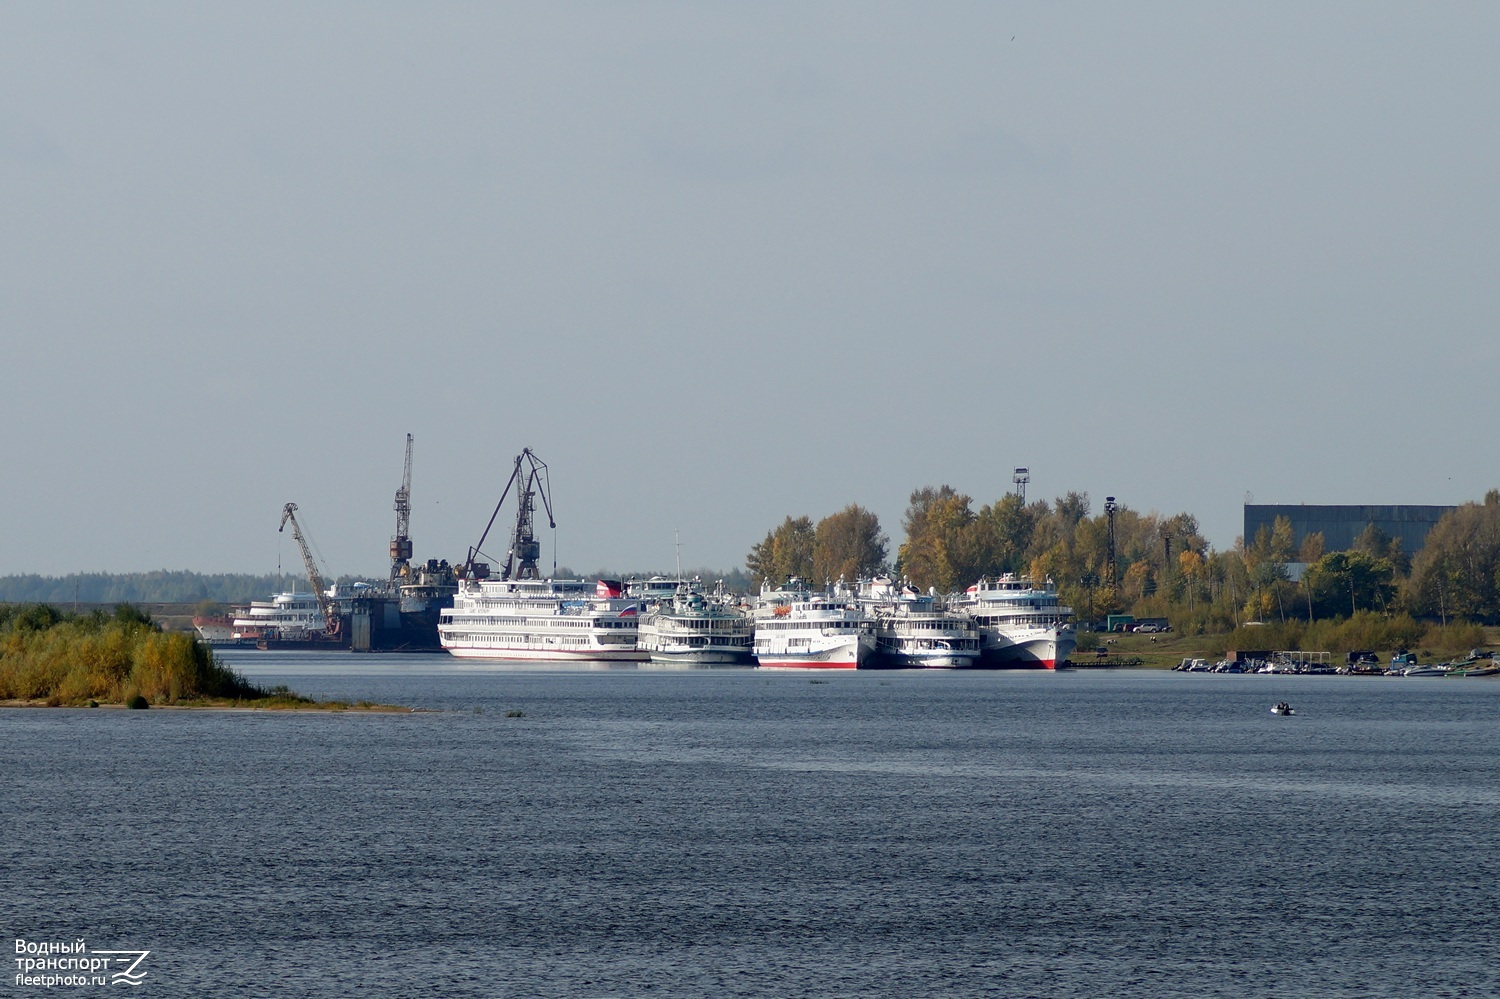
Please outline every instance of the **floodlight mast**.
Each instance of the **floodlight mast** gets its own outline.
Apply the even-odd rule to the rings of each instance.
[[[1107,544],[1107,564],[1112,589],[1118,589],[1118,579],[1116,555],[1116,516],[1119,508],[1114,496],[1107,496],[1104,508],[1108,523]]]

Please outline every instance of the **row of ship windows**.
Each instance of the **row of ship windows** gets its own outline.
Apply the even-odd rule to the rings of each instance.
[[[583,636],[498,635],[490,633],[455,633],[446,635],[448,645],[459,643],[475,646],[485,646],[506,648],[523,647],[547,647],[570,646],[586,648],[590,645],[588,638]]]
[[[1008,615],[1001,617],[991,617],[977,616],[973,619],[975,624],[981,627],[992,627],[998,625],[1053,625],[1062,623],[1056,616],[1046,615]]]
[[[539,627],[570,629],[574,630],[591,628],[637,630],[637,619],[633,617],[620,619],[593,619],[560,617],[553,619],[531,619],[524,622],[508,617],[466,616],[460,621],[465,626],[502,626],[534,628]],[[448,624],[459,623],[450,618],[445,618],[443,623]]]
[[[893,638],[880,638],[876,644],[879,649],[890,651],[921,649],[930,650],[942,650],[977,651],[979,647],[978,639],[935,640],[931,639],[911,640],[904,640]]]
[[[658,644],[667,649],[674,647],[702,648],[710,644],[708,637],[687,637],[674,639],[669,636],[664,636]],[[751,647],[752,639],[748,636],[725,636],[714,639],[712,643],[717,646],[736,646]]]
[[[599,645],[628,645],[635,643],[635,636],[628,634],[609,634],[597,636],[595,642],[591,642],[589,636],[563,635],[559,636],[545,635],[447,632],[445,636],[445,645],[461,645],[508,648],[521,647],[573,647],[585,649]]]
[[[869,629],[874,623],[869,621],[845,620],[813,621],[815,622],[774,620],[756,623],[756,630],[807,630],[811,628],[820,628],[825,631],[830,629],[847,630]]]
[[[659,627],[664,630],[671,628],[690,628],[696,630],[730,631],[743,630],[749,625],[745,619],[718,618],[706,619],[660,618],[658,623]]]

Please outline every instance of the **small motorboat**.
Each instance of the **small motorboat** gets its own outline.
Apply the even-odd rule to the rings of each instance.
[[[1272,714],[1277,715],[1293,715],[1296,713],[1294,708],[1287,702],[1279,702],[1270,709]]]

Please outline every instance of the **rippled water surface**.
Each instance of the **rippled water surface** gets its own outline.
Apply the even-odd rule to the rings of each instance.
[[[6,779],[0,823],[0,913],[9,937],[152,950],[143,995],[1139,995],[1487,996],[1500,994],[1500,749],[1500,681],[1217,676],[1141,672],[804,674],[731,671],[468,669],[444,657],[239,653],[230,660],[260,682],[284,682],[305,693],[434,709],[403,715],[34,709],[0,712]],[[1281,698],[1299,707],[1292,719],[1268,714]]]

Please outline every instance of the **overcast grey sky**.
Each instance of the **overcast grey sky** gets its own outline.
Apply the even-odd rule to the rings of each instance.
[[[1030,465],[1032,499],[1079,489],[1144,511],[1193,512],[1217,547],[1233,544],[1245,501],[1464,503],[1496,485],[1500,7],[1493,4],[607,3],[571,4],[10,3],[0,6],[0,412],[5,434],[0,573],[140,570],[265,571],[299,562],[276,523],[291,499],[333,571],[383,573],[406,432],[416,435],[413,532],[418,557],[459,558],[477,537],[522,446],[551,465],[561,562],[577,569],[671,567],[679,528],[685,565],[731,567],[787,513],[820,518],[854,501],[876,511],[896,544],[909,491],[945,482],[987,504],[1009,489],[1012,466]]]

